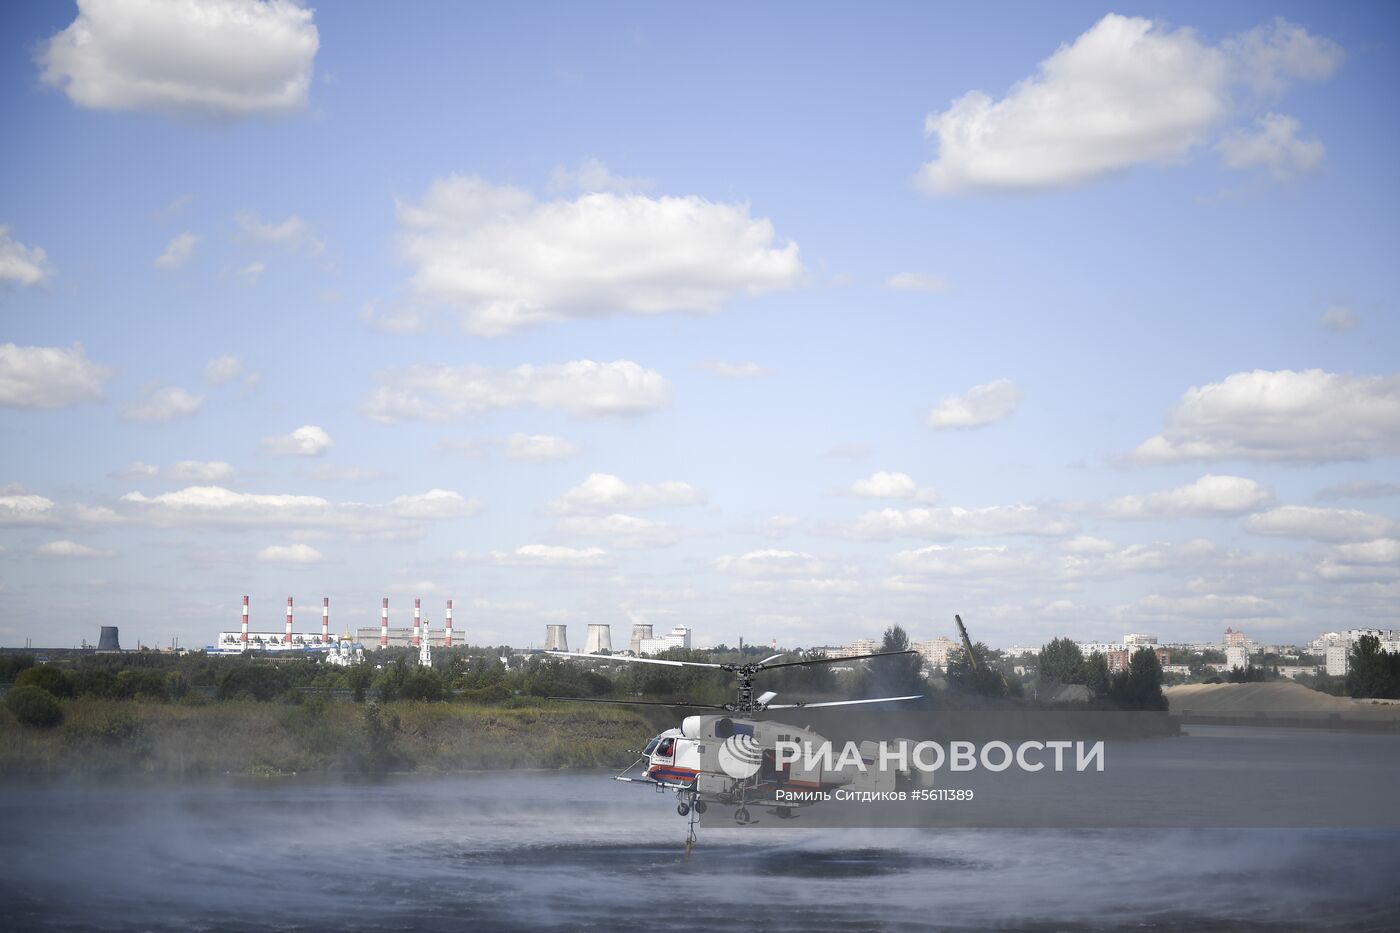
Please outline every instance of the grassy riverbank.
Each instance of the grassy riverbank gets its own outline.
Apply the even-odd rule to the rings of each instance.
[[[282,705],[249,701],[196,704],[150,703],[82,698],[64,701],[64,724],[48,730],[23,726],[0,709],[0,775],[46,777],[105,774],[146,774],[165,777],[233,773],[242,774],[307,772],[366,773],[409,770],[443,772],[479,769],[601,767],[626,765],[655,730],[639,713],[602,706],[526,705],[518,707],[400,701],[385,704],[317,703]]]

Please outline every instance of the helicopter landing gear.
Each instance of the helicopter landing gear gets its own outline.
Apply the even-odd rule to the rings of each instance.
[[[684,802],[680,802],[677,806],[677,813],[683,817],[686,816],[691,812],[691,806]]]
[[[696,801],[693,805],[694,811],[699,814],[704,814],[707,809],[707,804],[702,801]]]
[[[735,821],[741,825],[748,825],[751,821],[750,813],[746,807],[741,806],[735,810]]]

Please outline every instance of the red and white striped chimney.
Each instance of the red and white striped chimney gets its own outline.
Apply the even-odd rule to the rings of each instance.
[[[330,641],[329,630],[329,597],[323,597],[323,610],[322,623],[321,642],[328,645]]]
[[[415,597],[413,619],[412,642],[412,646],[416,648],[420,646],[420,628],[421,600]]]
[[[389,602],[387,597],[383,597],[381,623],[381,631],[379,647],[383,649],[387,648],[389,643],[388,638],[388,626]]]
[[[287,600],[286,623],[284,643],[290,645],[293,640],[293,599],[290,595]]]
[[[444,637],[444,647],[448,648],[452,647],[453,633],[453,604],[451,599],[448,599],[446,607]]]
[[[242,613],[241,640],[242,645],[246,648],[249,637],[249,598],[246,594],[243,598]]]

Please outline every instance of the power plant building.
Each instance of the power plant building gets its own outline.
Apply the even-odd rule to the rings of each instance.
[[[611,653],[612,649],[609,624],[588,624],[584,653]]]
[[[682,648],[687,650],[691,648],[691,629],[683,625],[676,625],[665,635],[658,637],[639,639],[638,654],[658,654],[674,648]]]
[[[548,651],[557,651],[568,652],[567,633],[567,626],[563,624],[548,624],[544,649]]]
[[[633,623],[631,630],[631,636],[629,642],[629,649],[631,653],[635,655],[641,653],[641,641],[654,638],[652,624],[648,623]]]

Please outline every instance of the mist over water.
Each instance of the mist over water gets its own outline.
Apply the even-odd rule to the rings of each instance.
[[[404,776],[376,782],[329,781],[320,777],[221,780],[198,784],[106,783],[6,786],[1,798],[0,928],[7,930],[601,930],[762,928],[775,930],[1132,928],[1137,929],[1393,929],[1400,914],[1400,830],[1175,829],[1023,830],[817,829],[793,823],[736,828],[727,808],[712,807],[701,822],[694,854],[683,853],[686,822],[675,813],[673,796],[609,781],[606,774],[495,773],[458,776]]]

